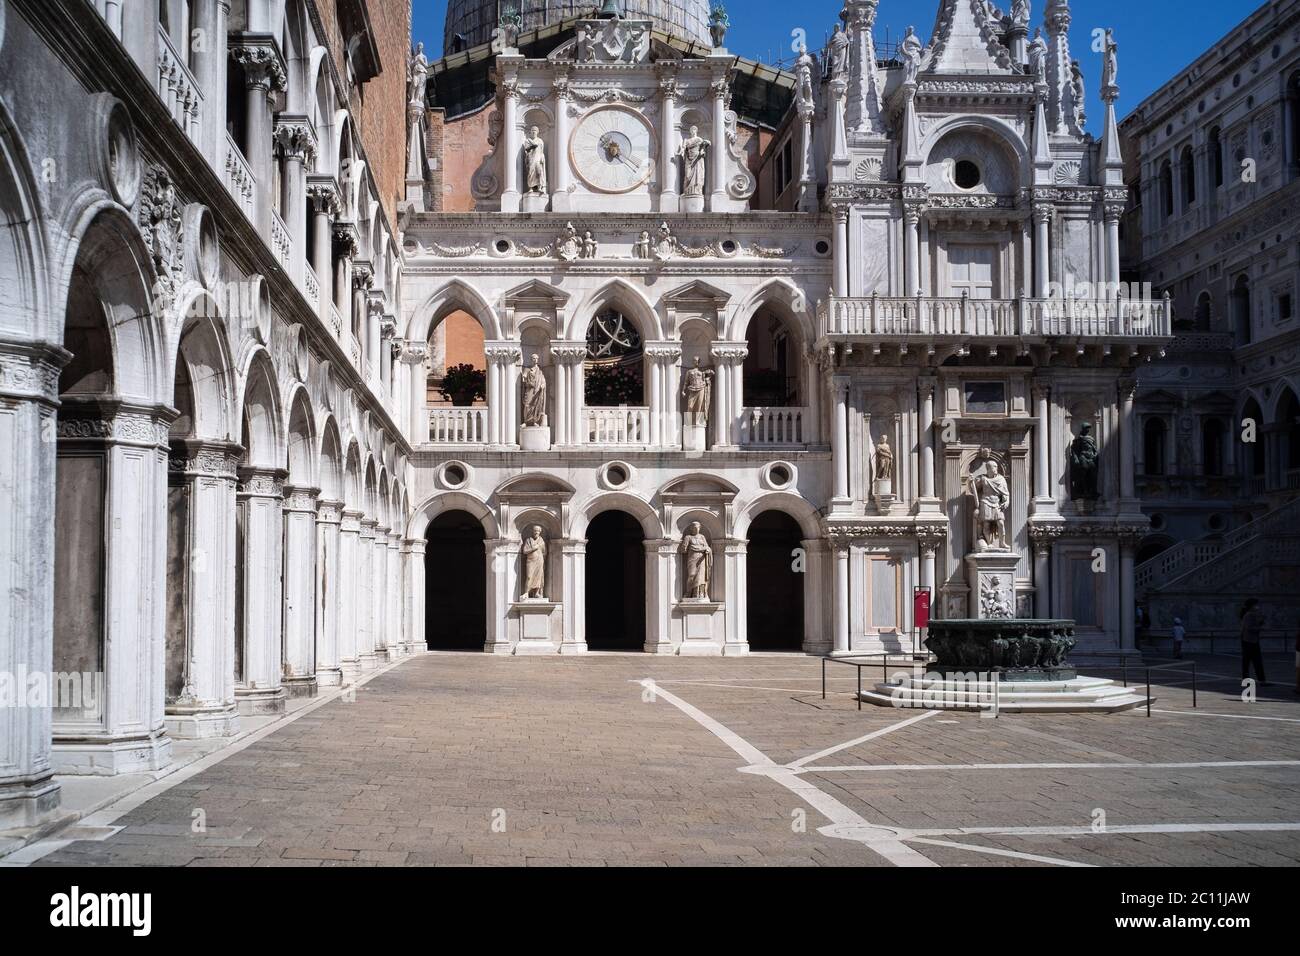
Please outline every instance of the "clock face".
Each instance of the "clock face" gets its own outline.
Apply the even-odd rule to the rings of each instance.
[[[572,137],[570,148],[573,167],[586,184],[597,191],[612,193],[628,192],[645,183],[654,171],[656,140],[651,126],[637,113],[618,107],[603,107],[587,113],[579,123]]]

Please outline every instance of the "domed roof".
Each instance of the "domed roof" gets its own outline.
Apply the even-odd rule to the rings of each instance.
[[[497,25],[499,11],[514,5],[519,9],[522,19],[522,30],[528,31],[574,17],[593,16],[602,5],[598,0],[449,0],[444,31],[444,53],[488,43]],[[651,19],[657,29],[684,40],[712,46],[708,25],[710,6],[709,0],[622,0],[625,18]],[[458,47],[457,37],[463,38]]]

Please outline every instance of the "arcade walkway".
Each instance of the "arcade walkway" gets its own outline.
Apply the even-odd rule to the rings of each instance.
[[[1226,681],[1201,689],[1199,710],[1192,714],[1185,687],[1162,687],[1155,715],[1000,717],[855,708],[849,696],[852,670],[843,667],[829,700],[820,700],[819,661],[799,656],[755,656],[740,660],[667,659],[633,655],[512,659],[473,654],[432,654],[408,660],[362,685],[354,696],[303,709],[261,740],[230,748],[210,767],[165,778],[152,798],[108,808],[55,838],[22,850],[6,863],[213,865],[521,864],[1194,865],[1293,864],[1300,860],[1300,707],[1289,686],[1267,688],[1273,698],[1244,705]]]

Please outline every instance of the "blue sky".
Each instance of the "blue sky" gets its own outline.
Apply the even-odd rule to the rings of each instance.
[[[1074,0],[1072,6],[1071,50],[1083,66],[1090,98],[1089,128],[1099,134],[1100,105],[1096,95],[1100,58],[1089,48],[1093,29],[1112,27],[1120,47],[1120,99],[1117,106],[1121,118],[1254,10],[1258,3],[1229,0]],[[807,32],[810,48],[819,48],[843,5],[841,0],[732,0],[726,3],[732,24],[726,44],[731,52],[767,62],[790,56],[792,29],[801,28]],[[939,0],[881,0],[877,23],[877,39],[899,39],[910,24],[925,41],[929,37]],[[413,38],[424,41],[431,55],[441,51],[446,0],[414,0]],[[1030,0],[1034,25],[1040,24],[1045,0]],[[1009,9],[1010,0],[997,4]]]

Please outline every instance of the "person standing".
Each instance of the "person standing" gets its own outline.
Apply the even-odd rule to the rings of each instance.
[[[1242,680],[1248,679],[1252,664],[1260,686],[1267,686],[1262,653],[1261,640],[1265,617],[1259,607],[1259,599],[1251,598],[1245,602],[1241,617],[1241,654]]]
[[[1185,628],[1180,618],[1176,617],[1173,620],[1173,625],[1171,630],[1174,648],[1174,655],[1176,659],[1181,659],[1186,632]]]

